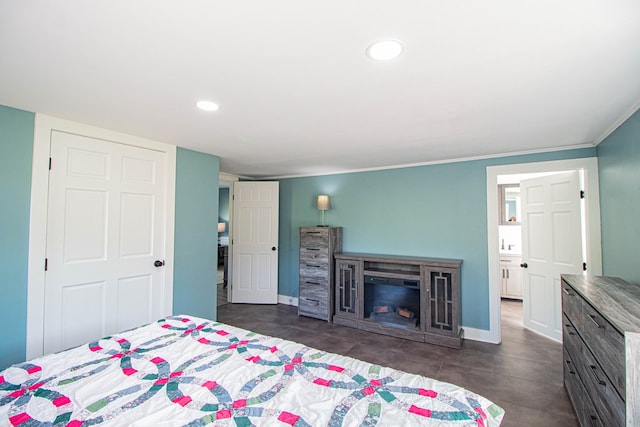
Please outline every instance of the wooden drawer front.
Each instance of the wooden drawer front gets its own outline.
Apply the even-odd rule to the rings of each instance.
[[[573,288],[563,281],[561,285],[562,289],[562,310],[573,323],[577,327],[576,323],[580,321],[581,317],[583,300],[576,292]]]
[[[322,287],[329,290],[329,278],[305,277],[299,277],[299,286],[301,290],[304,286],[318,287]]]
[[[581,339],[572,323],[564,313],[562,318],[563,322],[563,344],[571,355],[576,355],[580,354],[580,349],[583,344]]]
[[[579,341],[580,347],[580,353],[576,354],[573,359],[577,364],[575,367],[580,378],[586,389],[590,391],[590,397],[603,423],[608,426],[624,426],[625,422],[625,404],[623,400],[616,391],[608,377],[587,347],[582,341]]]
[[[326,299],[321,299],[317,298],[300,296],[299,299],[299,314],[301,314],[326,320],[329,318],[328,304]]]
[[[304,247],[323,248],[328,248],[329,244],[329,228],[325,229],[320,229],[304,230],[300,232],[300,247]]]
[[[301,263],[300,266],[299,277],[301,283],[306,281],[314,283],[324,284],[329,285],[329,269],[327,265],[307,263]]]
[[[320,300],[328,300],[329,290],[327,285],[316,284],[305,282],[300,282],[299,296],[304,297]]]
[[[604,370],[618,392],[621,396],[625,396],[625,353],[624,338],[608,321],[603,318],[587,303],[583,301],[581,319],[574,325],[581,336],[588,345],[595,358],[600,361]]]
[[[300,263],[305,263],[305,262],[317,264],[322,264],[327,265],[329,260],[329,251],[327,247],[323,248],[305,247],[301,247],[299,252],[300,258]]]
[[[564,361],[563,375],[565,386],[572,402],[581,426],[604,426],[599,415],[595,409],[594,405],[589,396],[589,395],[580,379],[576,368],[570,355],[565,349],[563,353],[563,363]]]

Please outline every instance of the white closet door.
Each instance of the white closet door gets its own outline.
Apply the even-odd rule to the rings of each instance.
[[[164,266],[154,266],[154,261],[164,261],[166,185],[166,166],[165,153],[118,143],[54,131],[51,138],[52,167],[50,172],[47,233],[47,262],[44,323],[44,353],[57,351],[81,344],[100,337],[150,322],[164,315]]]
[[[278,297],[278,241],[279,189],[278,182],[235,182],[234,187],[234,211],[232,245],[233,262],[232,303],[259,303],[276,304]]]

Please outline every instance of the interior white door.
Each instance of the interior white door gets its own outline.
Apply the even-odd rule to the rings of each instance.
[[[44,353],[62,350],[110,334],[150,322],[164,315],[164,267],[154,265],[155,260],[164,261],[166,178],[165,153],[137,147],[54,131],[51,136],[51,150],[52,166],[50,172],[47,235],[47,263],[44,317]]]
[[[278,231],[279,209],[279,182],[234,182],[233,222],[234,226],[231,245],[233,261],[232,282],[232,303],[241,303],[277,304],[278,296]]]
[[[564,273],[573,274],[581,274],[583,260],[582,241],[580,184],[578,171],[565,173],[521,181],[522,213],[522,231],[523,247],[522,251],[523,283],[523,322],[525,327],[556,340],[562,341],[562,319],[560,275]]]

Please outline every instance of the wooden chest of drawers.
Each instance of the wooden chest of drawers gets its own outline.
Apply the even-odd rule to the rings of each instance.
[[[640,385],[639,381],[640,359],[637,348],[640,341],[640,286],[630,284],[618,278],[604,277],[587,278],[581,275],[562,275],[564,382],[581,425],[617,426],[634,425],[640,421]]]
[[[299,314],[324,320],[331,321],[333,313],[333,281],[334,253],[342,251],[342,227],[300,227],[299,273],[299,295],[298,310]]]

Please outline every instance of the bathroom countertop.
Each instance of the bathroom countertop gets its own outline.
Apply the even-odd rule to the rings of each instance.
[[[512,250],[513,251],[504,250],[500,250],[499,254],[502,256],[522,256],[521,252]]]

